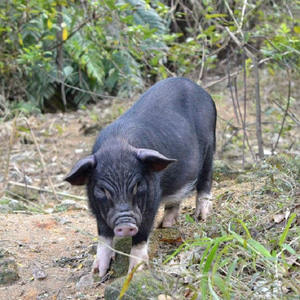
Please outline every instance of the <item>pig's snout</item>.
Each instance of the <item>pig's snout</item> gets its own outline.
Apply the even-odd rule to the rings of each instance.
[[[134,224],[130,223],[126,223],[124,224],[120,224],[114,228],[114,232],[115,236],[119,237],[123,237],[132,236],[136,235],[138,231],[138,227]]]
[[[111,220],[113,227],[114,233],[116,237],[124,237],[135,236],[138,232],[138,227],[140,223],[139,220],[138,215],[132,210],[129,210],[125,211],[119,211],[114,213],[114,217]]]

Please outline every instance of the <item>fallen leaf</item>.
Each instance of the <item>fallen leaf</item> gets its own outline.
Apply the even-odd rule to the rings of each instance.
[[[160,241],[165,243],[174,244],[181,243],[183,242],[181,237],[177,237],[176,239],[168,238],[161,238]]]
[[[47,273],[42,269],[35,269],[33,273],[33,277],[38,280],[45,280],[43,279],[47,278]]]
[[[279,223],[283,221],[285,218],[285,214],[277,214],[273,216],[273,219],[275,223]]]

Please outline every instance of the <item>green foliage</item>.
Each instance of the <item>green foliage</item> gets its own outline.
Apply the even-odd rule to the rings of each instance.
[[[75,105],[84,104],[91,100],[91,94],[74,89],[73,85],[82,90],[87,90],[96,94],[112,93],[131,94],[137,87],[142,88],[144,83],[141,70],[145,67],[143,63],[159,53],[165,56],[167,48],[162,35],[168,31],[165,21],[145,0],[127,0],[123,1],[103,0],[96,4],[94,1],[85,1],[84,8],[76,3],[72,2],[51,0],[47,1],[32,0],[24,2],[19,0],[0,3],[0,34],[4,42],[0,50],[1,60],[0,69],[2,84],[12,78],[18,78],[18,82],[12,79],[12,85],[6,85],[5,95],[10,100],[28,100],[41,109],[46,106],[56,106],[62,100],[61,85],[63,81],[67,103]],[[63,69],[59,69],[59,49],[61,43],[63,47]]]
[[[79,3],[75,1],[42,0],[14,0],[0,2],[0,36],[3,41],[0,46],[0,80],[5,89],[1,92],[8,101],[29,101],[40,109],[62,105],[63,91],[69,106],[84,105],[91,100],[95,101],[106,94],[127,96],[144,87],[145,82],[165,78],[171,75],[196,77],[201,79],[218,66],[218,62],[228,56],[240,58],[241,50],[229,34],[228,29],[232,32],[243,46],[252,51],[259,58],[266,58],[270,72],[274,73],[277,67],[299,69],[300,60],[299,21],[293,13],[297,6],[297,1],[247,1],[239,0],[211,1],[181,1],[172,7],[169,0],[101,0],[97,2],[90,0]],[[247,67],[251,67],[252,61],[247,59]]]

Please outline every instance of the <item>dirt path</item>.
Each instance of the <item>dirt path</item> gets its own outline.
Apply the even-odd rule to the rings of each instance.
[[[17,263],[20,280],[14,284],[0,288],[0,299],[74,299],[80,296],[81,292],[76,289],[76,284],[81,276],[89,271],[93,253],[89,253],[91,246],[92,237],[96,237],[96,228],[95,223],[91,216],[85,211],[72,211],[57,214],[47,215],[29,215],[21,214],[5,215],[0,215],[0,224],[1,247],[6,249],[15,259]],[[37,279],[39,273],[44,272],[45,279]],[[96,292],[102,294],[101,286]],[[86,298],[89,294],[88,291],[85,291]]]

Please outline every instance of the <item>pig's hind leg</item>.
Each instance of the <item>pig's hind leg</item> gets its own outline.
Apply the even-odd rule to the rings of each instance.
[[[206,156],[204,161],[203,166],[199,174],[198,179],[196,186],[197,193],[196,196],[196,205],[195,216],[197,220],[201,216],[201,220],[206,220],[210,213],[212,209],[212,203],[211,199],[212,199],[211,189],[212,183],[213,161],[213,153],[214,151],[210,148],[208,148]]]
[[[176,202],[169,204],[165,204],[164,213],[163,219],[159,227],[166,228],[168,228],[174,226],[177,221],[178,216],[180,207],[180,202]]]
[[[196,180],[193,180],[183,186],[173,194],[166,197],[162,199],[162,202],[165,203],[163,220],[162,221],[159,226],[159,227],[166,228],[174,226],[176,224],[178,217],[180,208],[180,204],[182,200],[190,194],[193,190],[195,188]]]

